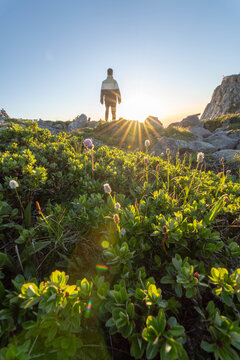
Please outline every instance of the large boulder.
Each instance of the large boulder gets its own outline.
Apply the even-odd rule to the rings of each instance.
[[[221,132],[213,134],[207,138],[207,142],[211,144],[218,150],[229,149],[233,149],[237,146],[238,142],[238,139],[232,138],[231,138],[223,133]]]
[[[221,84],[214,90],[211,101],[206,107],[202,115],[201,119],[211,119],[227,114],[240,113],[240,74],[236,75],[232,75],[224,77]]]
[[[179,126],[182,127],[192,127],[196,126],[198,127],[202,127],[204,126],[204,122],[198,118],[200,114],[195,114],[193,115],[188,116],[181,121]]]
[[[161,122],[158,118],[159,117],[149,116],[145,119],[145,121],[144,122],[146,126],[150,127],[151,129],[151,127],[156,129],[163,128],[163,124]]]
[[[223,157],[226,161],[231,162],[236,162],[240,164],[240,150],[233,150],[228,149],[224,150],[218,151],[213,154],[213,155],[219,162]]]
[[[211,135],[212,133],[208,130],[202,127],[196,126],[191,126],[187,129],[190,131],[195,135],[199,137],[201,137],[205,138]]]
[[[181,121],[179,122],[175,122],[168,125],[168,129],[170,127],[184,127],[182,128],[191,127],[199,127],[203,128],[204,124],[204,122],[198,118],[200,114],[193,114],[195,115],[190,115],[185,118]]]
[[[152,151],[155,155],[160,155],[161,153],[165,153],[167,148],[169,148],[171,152],[171,153],[175,154],[184,150],[184,151],[188,148],[188,144],[187,142],[183,140],[179,140],[162,136],[164,137],[159,138],[157,143],[153,146]]]
[[[90,128],[94,128],[98,123],[98,121],[88,121],[86,126]]]
[[[199,140],[195,140],[197,141],[190,141],[188,144],[189,150],[194,151],[192,152],[197,152],[212,153],[216,151],[216,148],[211,144],[210,144],[207,142]]]
[[[187,142],[187,141],[170,138],[164,136],[160,138],[159,138],[157,143],[153,146],[152,151],[157,155],[161,154],[162,152],[165,153],[166,149],[169,148],[171,152],[171,153],[175,154],[180,151],[180,155],[186,151],[191,152],[199,152],[212,153],[216,151],[216,148],[212,145],[207,142],[199,140],[196,140]]]
[[[78,129],[80,129],[87,126],[87,121],[88,123],[87,116],[85,114],[81,114],[81,115],[76,117],[68,126],[68,130],[70,131]]]

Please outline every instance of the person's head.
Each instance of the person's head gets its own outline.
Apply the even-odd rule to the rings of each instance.
[[[111,76],[113,75],[113,70],[114,69],[110,68],[107,70],[107,74]]]

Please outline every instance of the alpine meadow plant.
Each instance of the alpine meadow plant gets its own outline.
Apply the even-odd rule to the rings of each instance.
[[[190,191],[195,179],[197,172],[198,172],[199,164],[202,164],[204,160],[204,154],[203,152],[199,152],[197,155],[197,165],[193,175],[191,179],[191,181],[189,185],[188,187],[187,185],[185,192],[185,196],[183,205],[185,205],[186,202],[188,198]]]
[[[224,166],[220,174],[204,170],[204,153],[198,153],[196,168],[192,169],[190,156],[176,156],[176,161],[170,161],[170,150],[166,150],[166,156],[148,156],[149,142],[145,144],[146,152],[124,151],[115,147],[102,146],[94,149],[94,169],[90,154],[93,149],[91,137],[110,124],[101,124],[95,129],[82,129],[78,132],[55,135],[46,130],[38,129],[37,124],[24,122],[25,126],[12,125],[0,132],[0,255],[0,360],[50,360],[111,359],[116,360],[120,358],[174,360],[196,359],[239,360],[240,345],[240,301],[239,236],[240,182],[233,167],[231,177]],[[22,202],[20,212],[16,191]],[[94,171],[94,179],[88,174],[91,167]],[[82,143],[85,151],[76,151]],[[146,166],[148,172],[146,185]]]
[[[94,145],[91,139],[85,139],[84,142],[85,147],[91,152],[91,156],[92,168],[92,177],[94,180],[94,158],[93,153]]]
[[[146,139],[145,141],[146,153],[147,155],[148,153],[148,149],[150,145],[150,140]]]

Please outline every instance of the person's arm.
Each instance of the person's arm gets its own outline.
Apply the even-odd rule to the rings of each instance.
[[[121,95],[119,87],[117,81],[116,84],[116,97],[117,95],[118,104],[122,103],[121,102]]]
[[[103,104],[104,100],[104,96],[103,85],[101,88],[100,99],[100,103]]]

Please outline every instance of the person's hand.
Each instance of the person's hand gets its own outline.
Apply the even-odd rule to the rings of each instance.
[[[118,104],[121,104],[121,100],[118,100]]]
[[[100,101],[103,106],[103,100]]]

